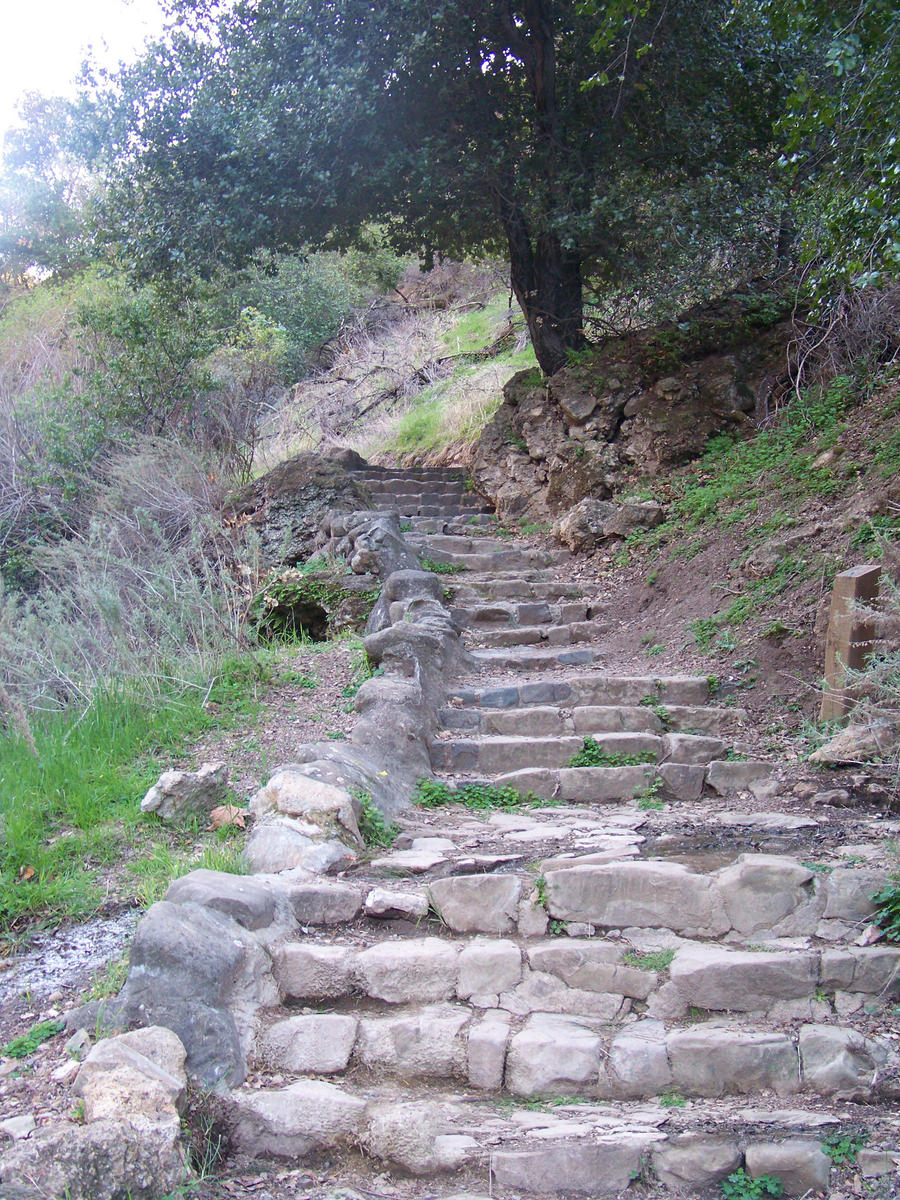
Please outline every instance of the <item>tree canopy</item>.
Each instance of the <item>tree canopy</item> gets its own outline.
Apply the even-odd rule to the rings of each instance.
[[[424,256],[502,253],[510,258],[512,288],[525,314],[540,364],[550,372],[583,344],[584,283],[620,279],[661,261],[711,256],[714,232],[727,243],[736,229],[770,252],[774,239],[768,175],[774,157],[773,120],[780,114],[794,67],[787,43],[774,43],[759,6],[735,6],[722,0],[489,0],[477,6],[454,0],[400,0],[381,6],[364,0],[173,0],[171,31],[138,64],[103,82],[91,132],[92,161],[109,176],[108,237],[118,238],[138,272],[150,276],[244,257],[260,246],[347,245],[375,217],[396,249]]]

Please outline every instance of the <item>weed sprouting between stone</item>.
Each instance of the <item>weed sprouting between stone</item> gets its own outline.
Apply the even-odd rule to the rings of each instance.
[[[568,765],[573,768],[586,767],[616,767],[648,764],[657,762],[657,756],[652,750],[633,754],[611,753],[599,744],[593,736],[589,735],[583,739],[582,750],[572,756]]]
[[[448,804],[457,803],[474,810],[515,809],[553,802],[538,799],[533,793],[521,793],[511,787],[502,787],[490,784],[467,784],[455,789],[437,780],[421,779],[418,784],[414,802],[421,807],[433,808]]]

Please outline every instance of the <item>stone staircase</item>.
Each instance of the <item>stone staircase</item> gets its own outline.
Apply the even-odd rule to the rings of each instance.
[[[284,885],[302,935],[271,936],[277,999],[257,1024],[246,1081],[222,1101],[233,1151],[290,1162],[335,1158],[359,1171],[391,1172],[390,1196],[421,1196],[415,1177],[430,1176],[429,1197],[561,1197],[647,1194],[661,1184],[684,1196],[719,1195],[718,1182],[733,1171],[779,1177],[788,1195],[827,1194],[840,1138],[850,1138],[869,1196],[892,1196],[897,1183],[899,1058],[892,1025],[900,979],[900,949],[866,938],[872,893],[886,879],[884,870],[866,865],[879,846],[874,821],[850,813],[846,827],[791,813],[757,815],[751,792],[772,774],[773,764],[741,753],[746,717],[704,677],[617,676],[606,673],[590,596],[564,578],[566,557],[499,536],[485,507],[456,470],[372,470],[359,473],[380,506],[398,509],[408,542],[446,574],[445,595],[467,645],[467,667],[447,692],[430,745],[434,781],[425,804],[401,815],[399,838],[335,880]],[[266,932],[265,889],[251,878],[218,906],[259,936]],[[771,843],[795,852],[760,852],[760,827]]]

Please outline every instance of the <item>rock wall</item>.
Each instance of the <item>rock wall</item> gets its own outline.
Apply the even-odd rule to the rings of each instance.
[[[498,516],[544,520],[555,517],[586,497],[602,500],[624,491],[640,477],[655,476],[699,456],[712,435],[747,432],[755,415],[765,413],[772,395],[785,385],[788,349],[792,334],[788,299],[753,290],[684,312],[677,321],[606,342],[601,348],[542,382],[537,370],[517,373],[504,388],[504,401],[475,448],[471,471],[478,490],[496,506]]]

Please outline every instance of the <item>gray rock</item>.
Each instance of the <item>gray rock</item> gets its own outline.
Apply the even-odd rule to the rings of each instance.
[[[154,1122],[168,1118],[177,1119],[177,1111],[184,1096],[187,1083],[184,1067],[186,1055],[185,1048],[177,1036],[169,1029],[152,1026],[99,1041],[92,1049],[78,1071],[72,1090],[83,1099],[85,1121],[114,1120],[125,1114],[133,1121],[137,1115]]]
[[[467,1042],[467,1073],[470,1086],[490,1091],[497,1091],[502,1087],[510,1025],[509,1014],[495,1010],[487,1010],[479,1022],[470,1027]]]
[[[326,1082],[311,1080],[302,1080],[284,1088],[235,1091],[228,1098],[226,1115],[234,1148],[252,1157],[267,1156],[298,1160],[317,1149],[338,1145],[360,1134],[364,1124],[366,1105],[364,1101]]]
[[[868,1096],[875,1084],[879,1068],[888,1060],[887,1052],[879,1043],[852,1029],[842,1029],[826,1025],[805,1025],[800,1029],[799,1050],[805,1086],[821,1095],[849,1092]]]
[[[462,1033],[470,1018],[470,1011],[459,1006],[437,1005],[395,1016],[363,1017],[360,1021],[356,1058],[361,1065],[378,1073],[385,1072],[406,1079],[430,1078],[463,1078],[466,1072],[466,1047]]]
[[[368,1124],[362,1135],[362,1144],[369,1154],[418,1176],[456,1170],[478,1149],[474,1138],[456,1133],[454,1123],[436,1103],[391,1103],[370,1105]]]
[[[524,1028],[511,1038],[507,1057],[506,1086],[512,1094],[524,1096],[567,1094],[596,1082],[603,1045],[601,1037],[592,1030],[563,1016],[537,1014],[529,1018]]]
[[[274,921],[276,909],[275,896],[270,888],[254,879],[229,873],[203,869],[199,869],[174,881],[168,888],[165,899],[172,903],[195,903],[218,911],[232,918],[249,931],[267,927]]]
[[[331,1013],[315,1013],[291,1017],[277,1022],[268,1028],[259,1040],[259,1052],[267,1061],[278,1069],[301,1073],[329,1074],[346,1070],[357,1038],[357,1022],[355,1017]]]
[[[675,1087],[686,1095],[712,1097],[727,1094],[749,1094],[762,1089],[771,1089],[782,1095],[799,1091],[800,1084],[797,1052],[791,1040],[782,1034],[709,1026],[700,1026],[671,1032],[667,1038],[667,1048]]]
[[[513,942],[496,939],[475,939],[463,948],[458,959],[457,995],[462,999],[492,996],[497,997],[500,993],[515,987],[522,979],[522,956],[519,947]]]
[[[753,1177],[764,1175],[775,1176],[781,1180],[786,1196],[805,1196],[811,1193],[828,1192],[831,1162],[818,1141],[796,1138],[778,1142],[756,1142],[748,1145],[745,1152],[746,1171]]]
[[[512,875],[472,875],[451,877],[434,881],[429,888],[431,903],[443,922],[455,932],[479,932],[497,934],[508,933],[515,928],[518,906],[523,886],[522,878]]]
[[[118,1021],[126,1025],[161,1025],[177,1033],[187,1052],[188,1075],[211,1087],[222,1081],[240,1082],[245,1076],[245,1057],[255,1011],[278,1000],[268,956],[250,934],[227,916],[193,903],[174,904],[164,900],[152,906],[137,927],[130,953],[130,967],[127,982],[118,999],[109,1006]]]
[[[672,1073],[667,1054],[665,1028],[661,1022],[654,1020],[642,1020],[628,1027],[613,1038],[600,1078],[600,1096],[614,1098],[639,1098],[662,1094],[672,1086]]]
[[[29,1137],[38,1128],[33,1113],[9,1117],[0,1121],[0,1132],[13,1141],[19,1141]]]
[[[356,972],[363,990],[369,996],[392,1003],[431,1002],[448,999],[454,994],[456,986],[458,946],[436,938],[408,939],[404,942],[386,942],[373,946],[356,956]]]
[[[274,976],[281,991],[287,998],[308,1000],[333,999],[350,993],[353,987],[353,972],[354,956],[348,947],[296,943],[283,946],[276,954],[273,966]]]
[[[895,751],[900,734],[900,725],[896,721],[876,720],[867,725],[850,724],[809,756],[809,761],[831,765],[851,764],[887,757]]]
[[[711,763],[707,769],[707,784],[721,795],[728,795],[738,792],[748,790],[753,783],[767,779],[772,773],[772,763],[765,761],[718,760]]]
[[[333,785],[304,772],[303,766],[282,768],[251,798],[250,809],[258,818],[274,811],[314,826],[321,831],[319,839],[337,838],[349,842],[361,848],[363,844],[357,822],[361,803],[347,790]]]
[[[335,837],[326,841],[318,840],[320,833],[315,827],[283,817],[274,819],[270,818],[254,826],[244,850],[244,857],[251,872],[258,874],[273,874],[301,868],[315,874],[332,873],[352,866],[356,860],[355,851]]]
[[[824,919],[839,919],[853,922],[866,920],[876,911],[871,896],[888,882],[885,872],[861,868],[837,868],[831,871],[823,882],[825,897]]]
[[[360,913],[363,901],[361,890],[350,884],[315,882],[291,884],[287,886],[287,895],[297,921],[304,926],[328,926],[350,922]]]
[[[706,945],[691,945],[679,948],[670,967],[670,978],[689,1004],[708,1010],[719,1011],[750,1011],[766,1009],[773,1001],[809,997],[815,994],[818,978],[818,956],[811,952],[762,952],[734,951]]]
[[[570,987],[605,993],[616,993],[636,1000],[646,1000],[657,984],[655,972],[642,970],[619,963],[620,951],[616,946],[599,941],[577,939],[563,943],[556,939],[552,939],[528,948],[529,963],[535,971],[549,972],[558,976]]]
[[[180,1140],[181,1127],[177,1117],[166,1121],[133,1125],[126,1121],[100,1120],[84,1126],[66,1122],[38,1132],[19,1142],[0,1158],[0,1194],[4,1200],[40,1200],[65,1196],[67,1200],[119,1200],[126,1196],[133,1200],[154,1200],[173,1191],[192,1177]]]
[[[546,876],[547,907],[551,916],[563,920],[586,921],[602,928],[619,928],[626,926],[669,928],[689,936],[701,932],[708,934],[723,933],[729,926],[718,895],[713,892],[709,878],[692,872],[682,865],[671,862],[648,860],[639,862],[620,862],[548,872]]]
[[[894,1151],[864,1148],[858,1152],[857,1163],[860,1174],[865,1178],[876,1178],[900,1170],[900,1153]]]
[[[585,498],[573,507],[553,526],[553,536],[570,549],[577,552],[592,550],[604,541],[613,538],[623,538],[635,529],[656,527],[665,520],[665,511],[656,501],[626,501],[621,503]]]
[[[379,919],[399,919],[418,922],[427,917],[429,906],[426,896],[417,892],[398,892],[376,887],[367,896],[365,902],[365,914],[369,917]]]
[[[733,864],[718,871],[713,877],[715,889],[724,904],[730,926],[742,934],[771,929],[788,916],[794,917],[798,910],[807,909],[809,928],[798,932],[813,932],[821,911],[821,901],[817,903],[812,884],[814,873],[794,860],[761,854],[742,854]]]
[[[504,1190],[533,1193],[543,1197],[557,1194],[597,1196],[618,1195],[640,1174],[643,1155],[653,1143],[653,1138],[634,1135],[619,1135],[588,1142],[568,1142],[546,1145],[534,1150],[498,1150],[492,1155],[491,1164],[495,1185]]]
[[[694,1187],[708,1187],[718,1182],[741,1166],[742,1154],[737,1140],[720,1136],[700,1134],[686,1134],[654,1147],[651,1160],[658,1179],[666,1186],[675,1188]]]
[[[228,770],[225,763],[217,762],[203,764],[197,772],[174,770],[164,772],[156,783],[148,790],[141,803],[141,812],[153,813],[166,822],[176,822],[195,814],[207,814],[223,802],[227,794],[228,784]]]

